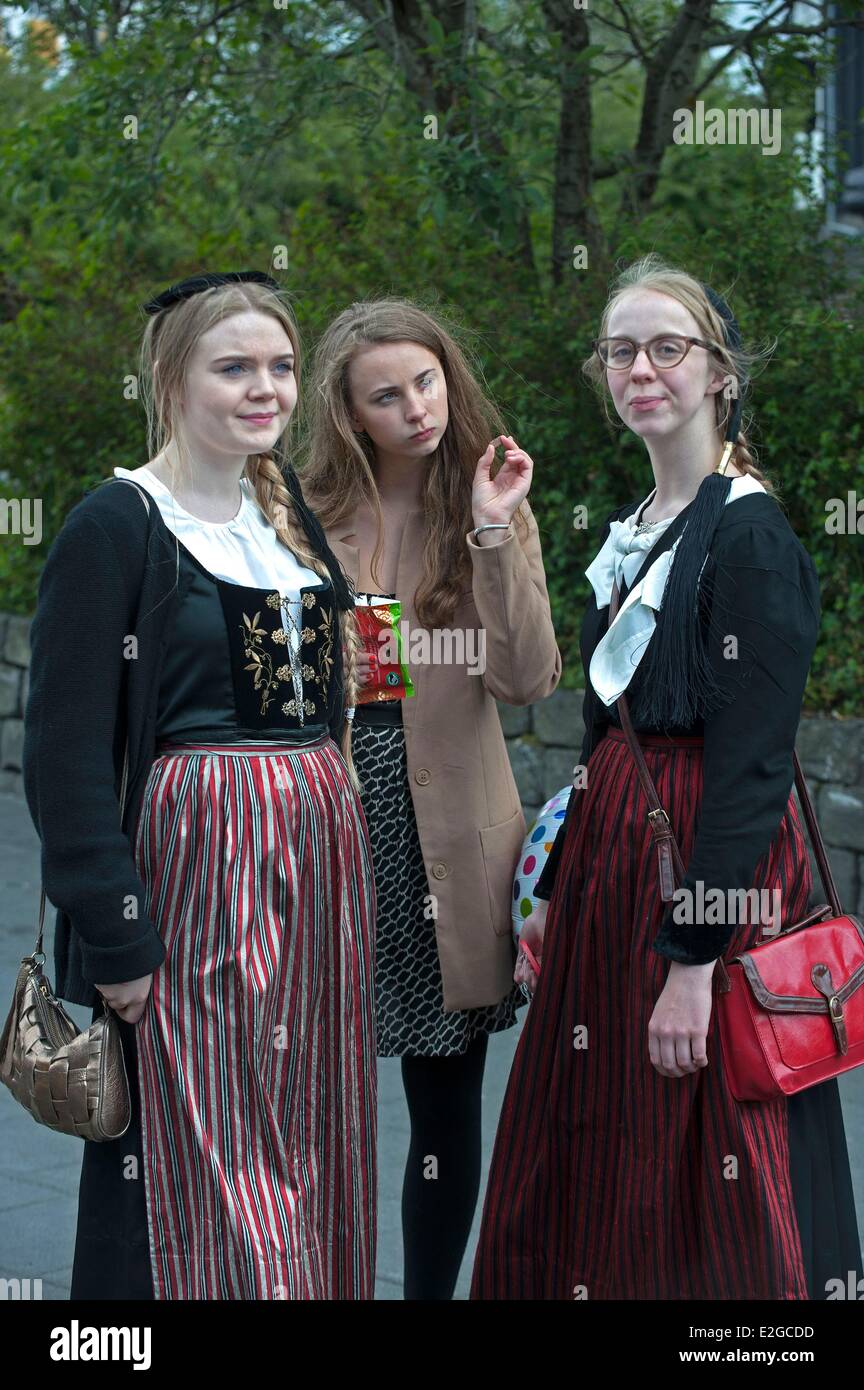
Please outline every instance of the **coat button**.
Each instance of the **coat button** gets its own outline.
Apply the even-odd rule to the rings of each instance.
[[[431,779],[431,774],[428,769],[420,768],[415,775],[416,782],[421,785],[427,785]]]
[[[448,873],[448,869],[446,864],[442,862],[437,862],[432,865],[432,874],[437,879],[442,879],[446,877]]]

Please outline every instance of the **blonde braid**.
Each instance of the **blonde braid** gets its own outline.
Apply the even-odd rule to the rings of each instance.
[[[311,549],[305,532],[296,515],[291,497],[279,468],[274,459],[268,455],[249,456],[245,473],[255,490],[256,500],[276,531],[280,540],[296,557],[323,578],[330,578],[326,563]],[[342,651],[345,710],[356,706],[359,690],[357,674],[357,657],[360,647],[359,631],[352,612],[340,612],[340,631]],[[352,784],[359,794],[362,788],[353,759],[351,740],[352,721],[346,717],[340,743]]]
[[[340,624],[342,643],[345,698],[347,707],[356,707],[359,693],[359,685],[357,673],[357,658],[361,645],[359,631],[353,614],[346,612],[341,614]],[[341,740],[342,751],[353,783],[358,792],[362,792],[363,788],[355,767],[352,750],[352,719],[346,718]]]
[[[774,490],[772,482],[761,471],[758,467],[745,432],[741,428],[738,435],[732,457],[736,466],[744,472],[756,478],[770,491]]]

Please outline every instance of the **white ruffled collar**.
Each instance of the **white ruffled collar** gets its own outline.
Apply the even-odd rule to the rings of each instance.
[[[681,536],[648,567],[637,584],[628,593],[613,622],[596,647],[591,660],[589,674],[592,686],[605,705],[611,706],[626,689],[646,650],[656,626],[655,612],[660,610],[667,580]],[[592,585],[598,610],[610,604],[614,580],[621,586],[621,576],[629,584],[644,562],[645,557],[675,518],[667,518],[653,525],[650,530],[639,531],[637,518],[654,495],[656,488],[624,522],[612,521],[608,538],[585,573]],[[746,495],[766,491],[762,483],[750,475],[732,478],[726,505]]]
[[[606,543],[586,573],[594,588],[598,607],[607,606],[611,594],[612,578],[617,579],[620,587],[622,575],[628,587],[644,561],[645,554],[653,548],[675,518],[671,517],[652,523],[639,522],[639,518],[656,493],[656,487],[633,513],[622,521],[614,520],[610,523],[610,533]],[[611,573],[609,566],[610,559],[612,563]]]

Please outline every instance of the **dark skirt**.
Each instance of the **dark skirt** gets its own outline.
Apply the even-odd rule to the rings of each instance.
[[[649,1062],[648,1024],[668,973],[669,961],[651,949],[664,913],[657,877],[657,859],[630,750],[620,730],[612,729],[591,754],[587,781],[566,836],[548,912],[542,971],[516,1053],[496,1137],[470,1296],[481,1299],[825,1299],[825,1280],[860,1270],[861,1262],[848,1158],[836,1082],[826,1083],[790,1100],[738,1104],[726,1086],[712,1010],[706,1069],[679,1079],[664,1079]],[[702,791],[702,740],[640,738],[651,775],[674,828],[686,863],[692,852]],[[784,925],[806,914],[812,877],[795,802],[791,797],[778,833],[754,873],[754,887],[780,888]],[[757,943],[759,924],[739,926],[727,956]]]
[[[110,1143],[85,1143],[72,1298],[229,1299],[372,1299],[374,1290],[376,1191],[376,1075],[373,997],[374,889],[366,824],[341,752],[329,737],[303,747],[263,742],[162,747],[151,768],[135,833],[135,862],[147,890],[147,908],[165,941],[167,957],[156,973],[144,1013],[136,1025],[121,1024],[133,1098],[133,1121],[127,1134]]]
[[[352,730],[352,754],[362,786],[361,798],[370,834],[377,897],[375,978],[378,1055],[382,1057],[464,1055],[474,1037],[511,1028],[517,1022],[516,1009],[525,999],[515,985],[498,1004],[445,1012],[435,924],[430,908],[430,892],[408,778],[404,732],[398,708],[388,723],[368,723],[361,712]]]

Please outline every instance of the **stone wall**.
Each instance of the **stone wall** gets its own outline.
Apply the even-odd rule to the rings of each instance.
[[[23,796],[21,772],[24,728],[23,718],[29,684],[29,622],[27,618],[0,613],[0,792],[17,792]]]
[[[842,904],[846,909],[864,916],[864,719],[835,720],[830,718],[804,717],[800,724],[797,747],[828,849]],[[581,692],[559,689],[547,700],[527,708],[499,706],[511,762],[528,823],[547,799],[571,781],[584,733]],[[29,680],[29,619],[0,613],[0,791],[23,795],[22,778],[23,716]]]
[[[843,908],[864,917],[864,719],[836,719],[804,716],[800,723],[796,746],[828,853]],[[570,782],[583,740],[582,692],[558,690],[547,700],[526,709],[499,706],[511,761],[528,823],[545,800]],[[814,901],[825,901],[811,850],[814,879]]]

